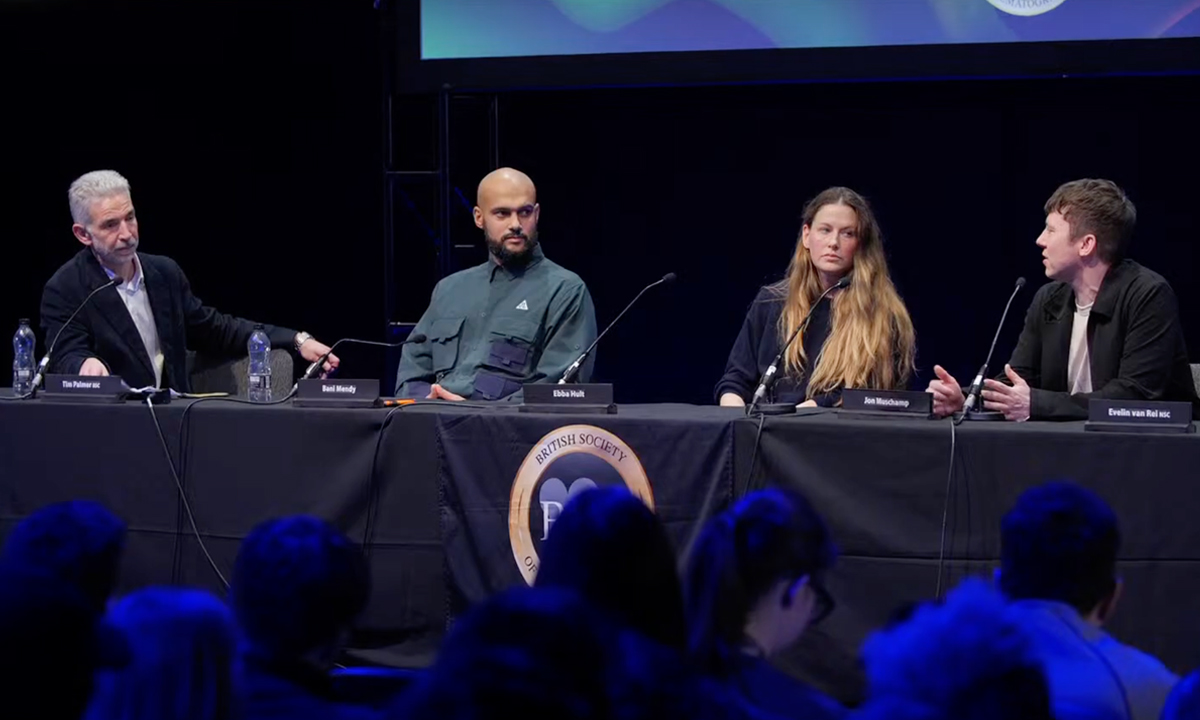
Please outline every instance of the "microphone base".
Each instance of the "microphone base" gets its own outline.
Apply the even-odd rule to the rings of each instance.
[[[141,393],[135,392],[131,392],[126,395],[124,399],[142,402],[149,398],[152,404],[157,405],[169,404],[171,400],[171,394],[169,389],[161,389],[153,392],[147,392]]]
[[[963,414],[961,418],[964,421],[1004,421],[1005,417],[1002,412],[992,411],[971,410]]]
[[[757,406],[752,414],[759,414],[767,416],[775,416],[792,414],[796,414],[796,405],[793,403],[771,403],[769,404],[761,404]]]

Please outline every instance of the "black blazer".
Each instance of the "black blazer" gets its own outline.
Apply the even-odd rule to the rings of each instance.
[[[1040,287],[1027,313],[1024,328],[1008,364],[1031,386],[1031,420],[1059,420],[1086,419],[1089,398],[1192,402],[1195,414],[1199,403],[1192,378],[1175,295],[1165,278],[1130,260],[1123,260],[1108,270],[1089,315],[1087,332],[1093,393],[1070,395],[1067,380],[1070,339],[1075,313],[1073,289],[1065,282],[1052,282]]]
[[[191,348],[209,355],[233,358],[245,356],[247,343],[256,323],[221,313],[204,305],[192,294],[188,280],[176,262],[167,257],[138,253],[164,359],[162,386],[182,392],[190,391],[186,352]],[[85,359],[93,356],[103,362],[112,374],[119,376],[132,388],[155,385],[153,366],[131,316],[115,286],[99,292],[65,329],[59,339],[47,372],[76,375]],[[110,280],[90,249],[84,248],[55,272],[45,286],[41,304],[41,323],[47,347],[70,316],[91,291]],[[264,326],[274,347],[293,350],[295,331],[283,327]]]

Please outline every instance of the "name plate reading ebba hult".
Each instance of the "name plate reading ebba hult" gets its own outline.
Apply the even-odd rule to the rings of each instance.
[[[45,377],[45,388],[41,396],[44,400],[79,402],[122,402],[129,389],[120,376],[91,376],[51,374]]]
[[[884,413],[928,417],[932,416],[932,394],[922,391],[907,391],[852,389],[845,389],[842,393],[842,410],[858,412]]]
[[[519,408],[523,412],[557,412],[561,413],[582,412],[591,412],[609,414],[617,412],[613,399],[613,385],[606,383],[580,384],[563,384],[529,383],[523,386],[523,405]]]
[[[378,379],[349,380],[341,379],[308,379],[299,381],[294,404],[300,406],[327,407],[372,407],[380,394],[380,383]]]
[[[1089,417],[1084,430],[1094,431],[1137,432],[1193,432],[1193,408],[1190,402],[1165,402],[1129,400],[1091,399],[1089,403]]]

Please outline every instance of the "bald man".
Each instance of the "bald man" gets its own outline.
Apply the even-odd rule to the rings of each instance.
[[[488,261],[444,278],[435,286],[430,306],[412,333],[426,335],[426,342],[405,346],[399,367],[396,390],[397,397],[452,400],[521,400],[523,383],[556,382],[597,335],[594,307],[588,289],[580,277],[544,257],[539,241],[537,227],[540,210],[533,181],[521,171],[503,167],[487,175],[478,186],[474,222],[483,232],[489,253]],[[591,357],[580,370],[579,381],[587,382],[593,366]]]

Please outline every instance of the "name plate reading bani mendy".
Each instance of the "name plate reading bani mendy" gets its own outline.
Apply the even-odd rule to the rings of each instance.
[[[380,394],[380,382],[376,379],[348,379],[344,380],[322,379],[305,379],[298,382],[295,404],[301,406],[350,407],[372,407]]]
[[[1146,432],[1193,432],[1193,408],[1190,402],[1168,402],[1133,400],[1090,399],[1089,404],[1089,417],[1084,429],[1092,431]]]
[[[842,409],[847,411],[882,413],[894,413],[917,416],[930,417],[932,413],[932,394],[922,391],[906,391],[851,389],[845,389],[842,394]]]

